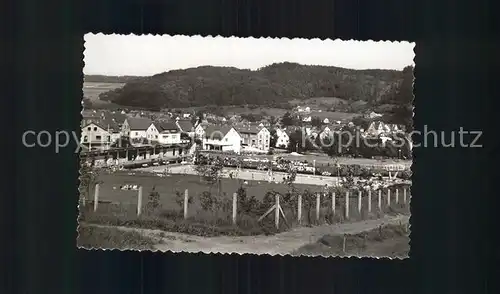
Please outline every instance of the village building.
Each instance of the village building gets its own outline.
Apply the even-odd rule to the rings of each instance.
[[[122,126],[122,135],[129,138],[131,142],[138,141],[147,140],[147,129],[151,126],[152,122],[150,119],[144,118],[132,117],[128,117],[124,122]]]
[[[371,123],[366,131],[364,132],[368,134],[368,135],[377,136],[384,134],[389,134],[393,133],[404,132],[404,127],[396,124],[386,124],[380,121],[376,121]]]
[[[196,134],[201,136],[202,145],[202,149],[205,150],[232,151],[239,154],[241,151],[241,143],[242,139],[239,133],[235,128],[228,126],[220,126],[211,125],[203,127],[201,125]]]
[[[290,142],[290,138],[286,131],[280,128],[276,129],[276,142],[275,147],[278,148],[287,148]]]
[[[104,126],[99,123],[95,122],[91,122],[91,123],[83,125],[81,135],[81,141],[80,143],[88,148],[88,150],[101,149],[108,149],[112,143],[111,132],[107,130]]]
[[[268,129],[264,127],[265,128],[260,128],[256,126],[241,126],[237,128],[237,132],[238,131],[242,138],[242,145],[267,151],[270,147],[270,133]]]
[[[332,137],[333,135],[333,130],[328,126],[324,126],[319,134],[320,138],[323,139],[327,138],[328,137]]]
[[[163,122],[157,124],[157,128],[159,132],[158,137],[158,144],[165,145],[173,145],[183,143],[183,141],[181,137],[182,134],[180,130],[176,124],[171,122]]]
[[[182,144],[185,140],[181,139],[182,134],[179,128],[176,123],[170,122],[158,121],[152,123],[149,127],[146,132],[147,139],[148,141],[163,145]]]
[[[192,124],[191,120],[187,120],[178,119],[175,123],[181,133],[185,134],[185,137],[189,138],[193,138],[195,134],[195,129],[193,123]]]

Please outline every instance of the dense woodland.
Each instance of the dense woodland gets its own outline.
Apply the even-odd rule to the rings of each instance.
[[[206,66],[181,70],[175,70],[148,77],[132,79],[122,88],[101,94],[101,99],[112,101],[118,104],[130,106],[159,107],[178,107],[203,106],[208,104],[219,105],[245,105],[250,104],[274,106],[294,98],[325,97],[335,97],[351,101],[361,100],[373,103],[378,103],[392,101],[400,99],[398,93],[404,83],[404,72],[392,70],[356,70],[324,66],[309,66],[292,63],[280,63],[270,65],[255,71],[238,69],[231,67],[218,67]],[[114,77],[124,82],[125,77]],[[86,81],[94,80],[86,76]]]

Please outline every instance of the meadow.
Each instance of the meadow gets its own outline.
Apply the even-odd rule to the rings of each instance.
[[[115,83],[95,82],[84,82],[83,87],[84,98],[87,98],[93,101],[98,100],[99,95],[102,93],[123,87],[126,84],[122,83]]]
[[[99,177],[100,185],[100,200],[118,203],[135,205],[137,201],[138,192],[130,190],[121,190],[119,186],[130,185],[142,186],[145,198],[153,189],[160,194],[160,203],[163,208],[176,208],[178,205],[175,200],[177,193],[184,193],[185,189],[188,189],[190,195],[196,196],[206,191],[211,191],[213,194],[218,192],[217,186],[209,186],[196,175],[174,174],[164,177],[157,176],[149,173],[134,173],[133,175],[126,172],[105,173]],[[262,181],[242,181],[237,179],[221,178],[220,192],[229,196],[236,192],[240,186],[245,187],[248,197],[255,196],[257,200],[262,200],[265,194],[269,191],[273,190],[280,193],[284,193],[288,190],[285,185],[272,182]],[[297,184],[296,187],[301,191],[308,189],[319,193],[324,187],[315,185],[305,185]],[[94,193],[92,187],[90,195]],[[200,207],[195,207],[192,209],[197,209]]]

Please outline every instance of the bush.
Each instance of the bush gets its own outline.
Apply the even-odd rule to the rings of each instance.
[[[260,204],[258,200],[254,196],[248,197],[246,191],[243,187],[240,187],[237,191],[237,197],[238,201],[237,205],[238,209],[238,214],[247,214],[254,215],[258,213]]]
[[[148,197],[148,201],[145,208],[146,213],[150,214],[155,212],[156,211],[161,208],[160,199],[160,194],[156,191],[154,186]]]
[[[203,210],[208,211],[213,211],[216,205],[216,203],[217,199],[213,196],[211,192],[205,191],[199,195],[199,197],[200,203]]]

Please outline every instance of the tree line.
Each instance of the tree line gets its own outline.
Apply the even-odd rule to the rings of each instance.
[[[406,82],[407,72],[412,73],[412,68],[408,67],[404,71],[388,70],[356,70],[327,66],[312,66],[286,62],[273,64],[255,71],[239,69],[231,67],[217,67],[207,66],[166,72],[149,77],[135,79],[128,81],[124,87],[100,94],[100,99],[110,101],[120,105],[158,109],[170,107],[185,107],[215,105],[264,105],[270,107],[285,108],[289,107],[288,100],[298,98],[303,99],[313,97],[335,97],[351,101],[363,100],[373,104],[388,103],[404,104],[412,95],[411,90],[412,78]]]

